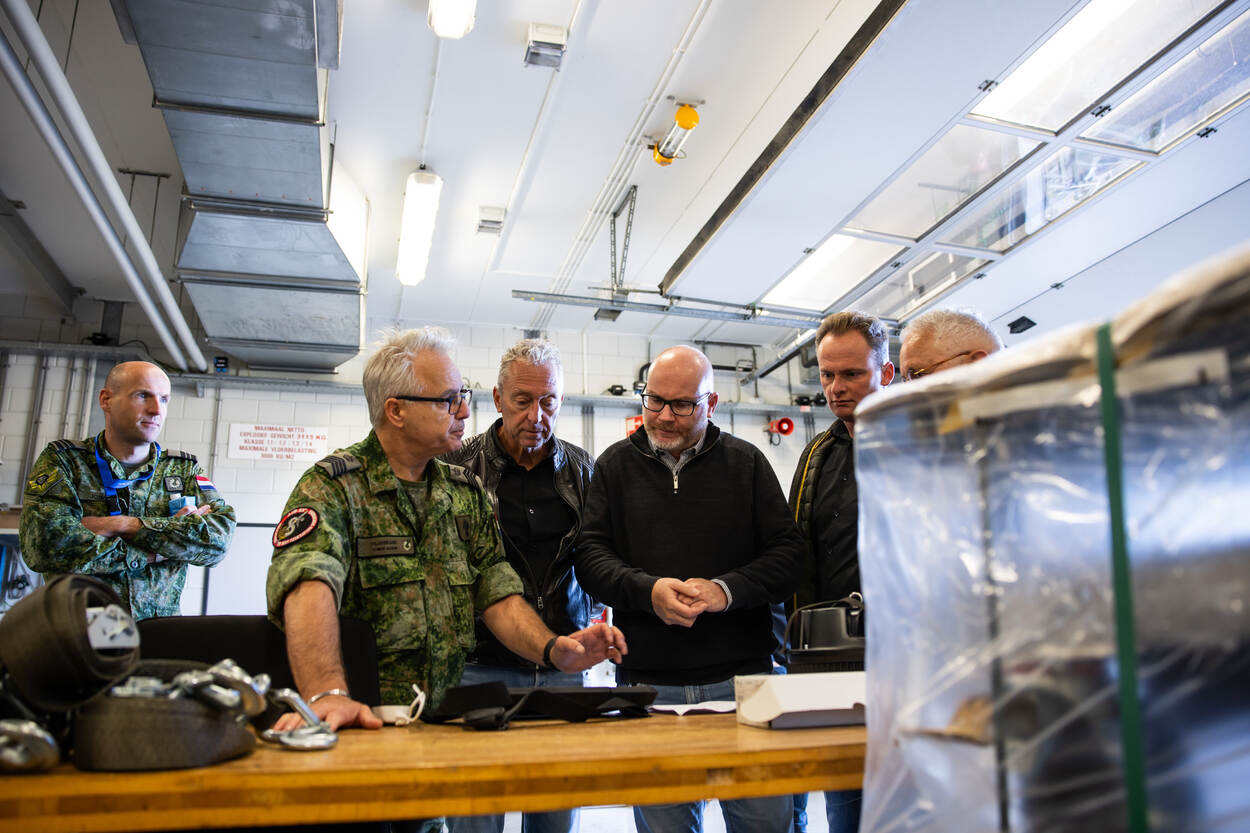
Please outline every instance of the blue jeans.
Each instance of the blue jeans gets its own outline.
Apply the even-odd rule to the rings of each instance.
[[[756,798],[725,800],[720,802],[727,833],[788,833],[792,827],[793,799],[791,794]],[[691,803],[640,806],[633,808],[637,833],[700,833],[706,801]],[[733,680],[731,679],[712,684],[696,686],[670,686],[656,685],[657,694],[654,703],[659,705],[695,703],[712,700],[734,700]]]
[[[499,680],[509,687],[568,686],[583,686],[583,676],[580,672],[572,673],[549,670],[514,668],[467,663],[459,685],[472,685]],[[554,811],[525,813],[522,818],[522,833],[575,833],[578,829],[578,808]],[[447,817],[446,822],[450,833],[502,833],[505,821],[504,814],[463,817]]]
[[[852,790],[828,791],[824,793],[826,805],[826,815],[830,833],[858,833],[862,808],[862,790],[854,789]]]

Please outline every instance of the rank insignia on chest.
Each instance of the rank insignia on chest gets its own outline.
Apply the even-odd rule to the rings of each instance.
[[[316,510],[309,507],[298,507],[287,512],[276,526],[272,539],[273,546],[278,549],[294,543],[310,534],[317,526],[319,522],[319,515]]]
[[[456,515],[455,520],[458,535],[461,540],[467,542],[471,540],[471,518],[467,515]]]
[[[164,478],[164,484],[166,492],[173,494],[179,494],[184,491],[184,479],[180,476],[168,476]]]

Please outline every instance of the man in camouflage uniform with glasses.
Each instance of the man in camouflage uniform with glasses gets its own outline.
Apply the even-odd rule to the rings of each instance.
[[[267,583],[269,617],[286,631],[288,654],[298,689],[333,730],[344,726],[380,727],[380,720],[348,691],[340,650],[338,613],[371,621],[377,640],[381,695],[385,703],[406,703],[412,699],[411,684],[417,683],[435,706],[460,678],[465,656],[474,647],[474,617],[478,614],[509,649],[534,662],[568,671],[583,670],[607,658],[618,660],[627,648],[619,630],[600,624],[561,637],[553,634],[523,599],[521,582],[507,562],[489,501],[468,472],[433,459],[460,447],[471,394],[449,354],[453,343],[445,329],[425,328],[391,334],[368,361],[362,382],[374,429],[365,440],[322,460],[301,477],[273,534],[274,552]],[[278,720],[276,729],[296,728],[302,721],[293,713]]]
[[[125,362],[113,367],[97,397],[106,421],[102,433],[82,441],[64,439],[51,442],[36,460],[24,492],[19,534],[24,559],[35,571],[52,574],[71,573],[91,575],[110,584],[137,619],[181,614],[180,599],[189,565],[212,567],[224,558],[235,528],[235,515],[190,453],[161,449],[157,442],[171,395],[170,379],[158,366],[145,362]]]

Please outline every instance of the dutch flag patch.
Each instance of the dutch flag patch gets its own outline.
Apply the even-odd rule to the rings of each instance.
[[[196,475],[195,479],[200,490],[205,491],[211,490],[215,491],[215,487],[211,480],[205,475]]]

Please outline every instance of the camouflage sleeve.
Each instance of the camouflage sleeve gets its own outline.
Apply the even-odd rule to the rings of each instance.
[[[512,566],[507,562],[497,521],[483,493],[479,491],[476,515],[477,529],[469,556],[470,565],[478,576],[474,586],[474,612],[479,615],[494,603],[510,595],[523,593],[523,584]]]
[[[337,608],[342,606],[343,590],[350,566],[353,542],[349,513],[345,504],[346,494],[340,486],[317,467],[313,467],[302,476],[288,500],[273,537],[274,550],[266,581],[266,594],[269,619],[281,628],[283,623],[283,607],[286,595],[300,581],[321,580],[332,588]]]
[[[197,463],[184,477],[188,485],[194,484],[185,493],[196,497],[196,506],[211,505],[212,511],[203,515],[190,514],[179,517],[141,517],[143,528],[132,537],[131,541],[134,546],[149,552],[158,553],[166,560],[178,561],[197,566],[210,567],[220,562],[225,556],[234,532],[236,520],[234,510],[220,497]]]
[[[27,563],[38,572],[104,575],[131,572],[128,565],[129,549],[123,539],[98,536],[81,524],[83,513],[72,471],[62,464],[59,456],[50,446],[41,453],[32,470],[24,492],[19,532],[22,554]]]

